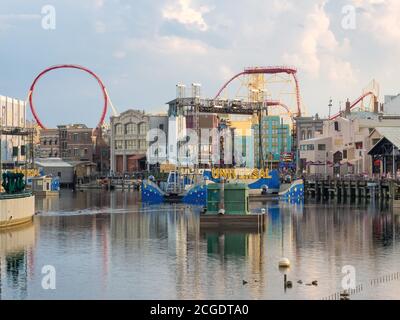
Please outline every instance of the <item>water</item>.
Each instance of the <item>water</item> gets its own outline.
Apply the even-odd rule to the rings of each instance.
[[[253,208],[265,207],[269,215],[265,234],[232,232],[226,233],[207,232],[199,229],[199,208],[179,205],[142,206],[139,202],[139,194],[132,192],[116,192],[93,191],[73,193],[64,190],[58,198],[37,199],[38,214],[32,224],[20,229],[0,233],[0,265],[1,269],[0,298],[5,299],[321,299],[341,290],[342,267],[348,265],[355,266],[357,284],[364,284],[363,290],[351,299],[400,299],[400,280],[393,280],[371,286],[369,280],[400,271],[400,217],[383,205],[345,204],[326,203],[320,204],[291,205],[280,203],[251,204]],[[47,265],[54,266],[56,271],[56,290],[46,290],[42,289],[42,268]],[[292,289],[284,290],[282,273],[278,269],[278,262],[282,255],[288,257],[292,264],[288,277],[294,284]],[[318,280],[318,286],[307,286],[312,280]],[[303,280],[303,285],[296,284],[298,280]]]

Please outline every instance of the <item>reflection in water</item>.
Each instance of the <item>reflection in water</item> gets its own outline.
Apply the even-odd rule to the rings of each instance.
[[[0,236],[1,286],[1,294],[3,299],[18,298],[81,299],[85,298],[106,299],[308,299],[318,299],[337,291],[340,286],[342,277],[341,268],[346,265],[356,266],[358,283],[363,283],[378,276],[399,270],[400,252],[398,244],[400,225],[400,213],[392,212],[387,205],[359,203],[348,204],[334,202],[322,203],[291,204],[274,202],[264,203],[251,203],[253,209],[265,208],[268,214],[266,231],[261,234],[254,233],[199,230],[199,207],[163,204],[155,206],[141,205],[137,192],[115,192],[93,191],[72,193],[63,191],[59,198],[37,199],[37,207],[41,213],[37,216],[28,236],[23,237],[13,232],[13,237]],[[53,264],[57,271],[57,290],[42,290],[41,285],[41,267]],[[294,282],[293,288],[285,292],[282,284],[282,276],[278,269],[278,261],[283,255],[290,259],[292,266],[288,273],[288,279]],[[397,287],[391,288],[382,287],[372,292],[365,292],[363,298],[400,298]],[[318,279],[318,287],[297,284],[297,279],[307,283]],[[243,286],[243,280],[249,282]]]
[[[33,267],[32,249],[34,245],[35,237],[35,232],[33,224],[29,224],[18,228],[0,231],[0,299],[2,299],[2,295],[3,281],[6,281],[5,285],[13,290],[13,297],[19,299],[24,299],[27,295],[27,291],[28,277]]]

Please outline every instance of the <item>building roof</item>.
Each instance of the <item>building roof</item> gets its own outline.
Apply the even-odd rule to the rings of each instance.
[[[379,134],[387,139],[398,148],[400,147],[400,127],[378,127],[374,129],[379,133]]]
[[[35,164],[41,167],[48,167],[67,168],[72,168],[73,166],[69,163],[65,161],[60,158],[42,158],[44,159],[39,159],[35,160]]]
[[[378,132],[382,137],[382,138],[369,152],[369,154],[376,154],[382,152],[382,151],[377,149],[380,149],[385,141],[387,141],[393,145],[398,149],[400,149],[400,127],[378,127],[372,132]]]
[[[81,161],[69,160],[64,161],[66,162],[72,166],[75,167],[79,165],[92,166],[96,166],[96,164],[91,161]]]

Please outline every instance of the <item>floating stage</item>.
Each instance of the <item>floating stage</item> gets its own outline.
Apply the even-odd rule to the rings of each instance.
[[[266,213],[262,214],[236,215],[226,215],[204,214],[200,215],[200,228],[210,230],[234,230],[255,231],[262,232],[265,230],[266,220]]]

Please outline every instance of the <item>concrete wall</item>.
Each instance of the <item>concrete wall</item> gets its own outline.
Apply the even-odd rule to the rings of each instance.
[[[398,96],[385,96],[384,113],[386,114],[399,115],[400,113],[400,95],[396,95]]]
[[[27,222],[32,218],[35,213],[35,197],[33,196],[23,198],[5,199],[0,199],[0,229],[4,227],[9,227],[23,223]]]
[[[56,177],[59,176],[59,172],[61,173],[60,182],[62,184],[69,184],[73,183],[73,179],[74,169],[73,167],[59,167],[61,168],[55,167],[41,167],[43,170],[44,175],[51,175]]]

